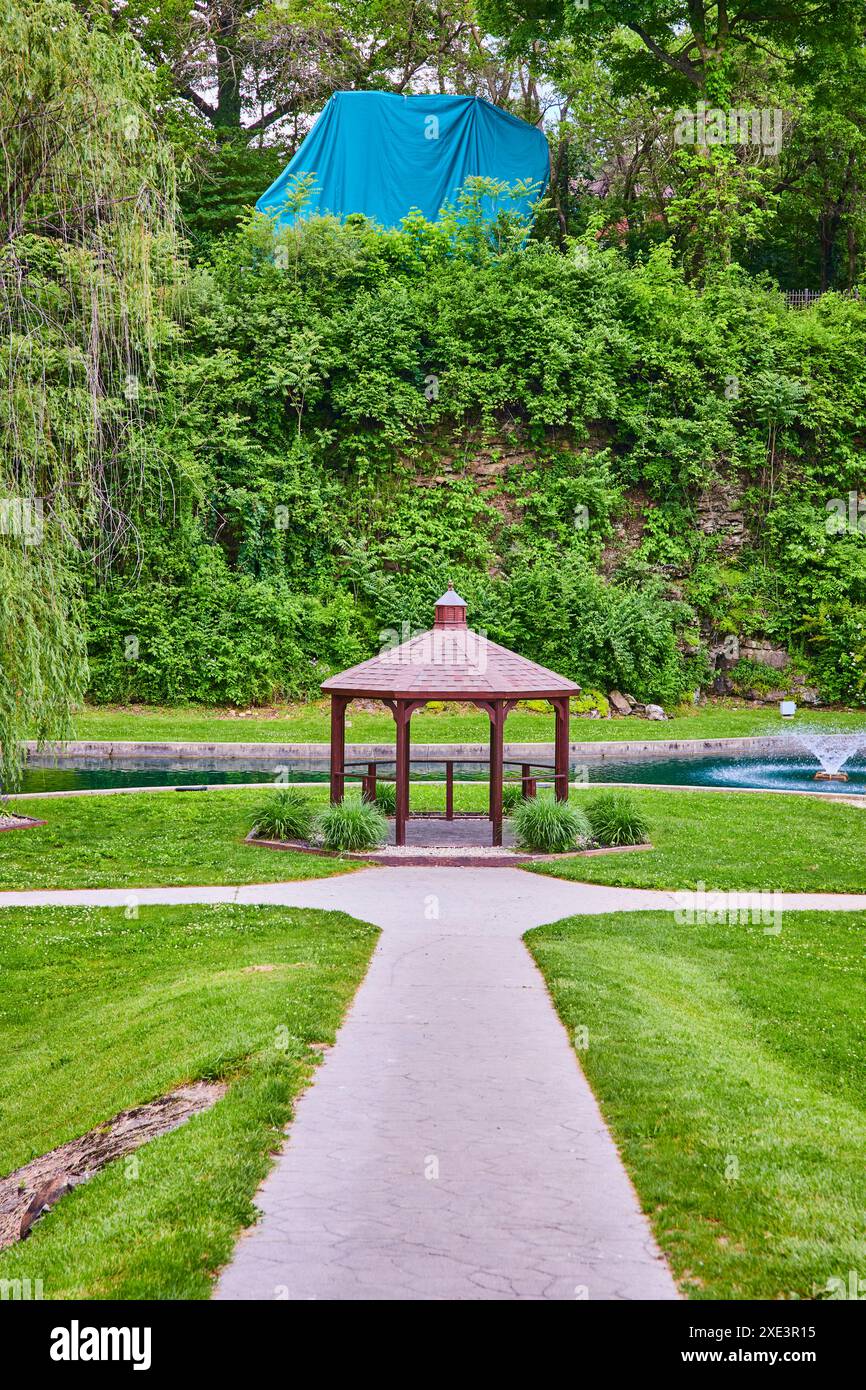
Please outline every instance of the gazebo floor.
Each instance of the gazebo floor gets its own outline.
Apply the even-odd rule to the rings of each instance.
[[[406,846],[422,848],[492,848],[492,824],[486,816],[457,817],[450,821],[443,818],[425,815],[417,818],[411,817],[406,826]],[[503,848],[512,848],[516,842],[506,823],[503,827]],[[395,842],[395,826],[393,820],[389,824],[388,844],[393,846]]]

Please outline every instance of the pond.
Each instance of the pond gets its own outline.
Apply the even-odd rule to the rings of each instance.
[[[820,792],[826,794],[866,794],[866,746],[853,751],[843,762],[848,781],[815,781],[815,773],[820,765],[817,754],[793,747],[790,752],[779,756],[663,755],[626,756],[570,765],[575,781],[616,783]],[[273,781],[279,783],[328,782],[327,762],[299,760],[288,763],[266,756],[243,760],[213,757],[203,761],[165,757],[83,758],[31,754],[24,776],[22,792],[70,791],[163,786],[240,785]],[[443,781],[443,763],[412,762],[412,781]],[[486,763],[461,763],[454,768],[457,780],[487,780]],[[393,765],[379,764],[379,776],[385,780],[393,776]],[[826,755],[825,765],[833,766],[838,759],[838,749]],[[518,766],[506,767],[506,777],[519,776]]]

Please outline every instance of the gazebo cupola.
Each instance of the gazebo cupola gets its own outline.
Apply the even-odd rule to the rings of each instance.
[[[353,698],[380,699],[393,713],[396,725],[396,844],[404,845],[409,811],[410,725],[412,714],[432,700],[468,702],[486,711],[490,721],[490,814],[493,846],[502,844],[502,799],[505,719],[520,699],[547,699],[555,711],[554,780],[557,798],[564,800],[568,797],[569,699],[581,690],[574,682],[495,643],[467,626],[466,603],[451,585],[434,605],[434,628],[410,637],[407,641],[324,681],[321,689],[331,697],[331,744],[330,777],[332,801],[342,801],[345,783],[345,710]]]
[[[449,582],[447,592],[437,600],[434,609],[434,627],[438,629],[457,627],[466,628],[466,603],[453,588],[453,584]]]

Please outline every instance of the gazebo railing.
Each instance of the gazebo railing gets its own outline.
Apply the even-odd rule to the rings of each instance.
[[[503,767],[520,767],[520,777],[504,778],[505,782],[520,783],[523,797],[530,798],[536,797],[539,781],[552,783],[557,790],[561,781],[566,798],[569,776],[568,772],[556,774],[555,763],[517,759],[503,759]],[[360,759],[347,761],[344,765],[344,773],[338,780],[338,795],[342,798],[346,780],[352,779],[360,781],[362,796],[369,801],[375,798],[380,767],[395,767],[396,758],[379,759]],[[445,768],[446,807],[445,819],[451,821],[454,817],[454,766],[483,764],[484,759],[476,757],[455,758],[451,757],[440,758],[426,756],[422,758],[409,758],[409,764],[443,764]],[[348,768],[365,768],[364,772],[349,772]],[[536,775],[538,770],[551,773],[549,777]]]

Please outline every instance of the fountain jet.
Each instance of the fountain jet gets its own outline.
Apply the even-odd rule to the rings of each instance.
[[[797,738],[809,751],[820,765],[820,770],[814,774],[814,780],[825,781],[848,781],[848,774],[843,771],[844,766],[862,747],[866,746],[866,730],[846,734],[832,733],[819,733],[806,730],[798,731]]]

